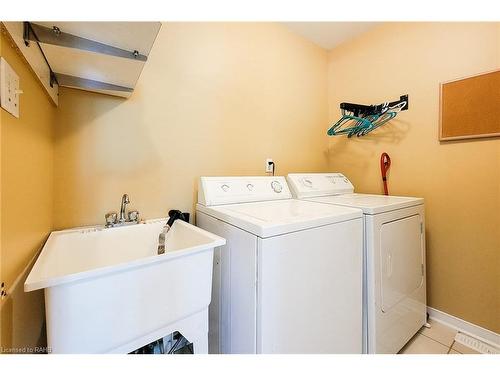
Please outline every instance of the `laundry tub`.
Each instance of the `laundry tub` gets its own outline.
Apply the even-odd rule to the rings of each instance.
[[[224,239],[180,220],[175,222],[167,236],[165,254],[157,255],[158,236],[166,222],[164,218],[140,224],[113,228],[96,227],[52,232],[25,283],[25,292],[43,288],[45,293],[48,351],[54,353],[127,353],[178,330],[191,342],[195,353],[208,353],[208,308],[211,298],[213,249],[226,243]]]

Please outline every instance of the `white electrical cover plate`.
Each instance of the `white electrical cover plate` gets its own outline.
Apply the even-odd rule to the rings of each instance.
[[[14,116],[19,118],[19,77],[7,62],[4,58],[0,58],[0,101],[1,107]]]

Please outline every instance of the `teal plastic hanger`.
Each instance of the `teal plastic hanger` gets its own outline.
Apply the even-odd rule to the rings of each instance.
[[[402,95],[399,100],[391,102],[387,102],[377,105],[366,105],[350,103],[340,103],[340,107],[342,112],[342,117],[326,131],[328,136],[347,135],[349,139],[355,135],[358,137],[366,135],[392,119],[400,112],[408,109],[408,95]]]
[[[327,135],[332,136],[342,135],[347,134],[348,138],[350,138],[355,135],[358,137],[365,135],[376,129],[395,117],[398,112],[388,111],[381,114],[374,114],[363,117],[356,116],[347,114],[343,114],[340,120],[330,127],[327,132]],[[351,121],[355,121],[354,125],[343,127],[346,124]]]
[[[327,135],[332,136],[340,135],[345,134],[351,134],[351,136],[361,130],[366,129],[372,126],[371,122],[364,118],[347,114],[343,114],[341,118],[333,125],[327,130]],[[341,128],[346,124],[351,121],[355,121],[355,124],[353,126]]]
[[[380,115],[374,115],[378,117],[378,118],[372,121],[370,121],[372,125],[370,128],[367,128],[360,131],[357,135],[359,138],[359,136],[363,136],[367,134],[376,129],[395,117],[396,117],[397,113],[398,112],[385,112],[384,114]]]

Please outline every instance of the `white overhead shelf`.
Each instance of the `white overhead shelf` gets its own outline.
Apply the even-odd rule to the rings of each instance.
[[[100,42],[112,46],[126,50],[132,51],[137,50],[142,54],[147,56],[152,48],[153,43],[160,28],[161,22],[63,22],[55,21],[53,22],[35,22],[35,24],[43,26],[52,29],[53,26],[57,26],[61,31],[84,38]]]
[[[161,26],[161,22],[53,22],[4,22],[5,27],[39,78],[53,100],[57,105],[57,86],[64,86],[116,96],[129,97],[133,91]]]

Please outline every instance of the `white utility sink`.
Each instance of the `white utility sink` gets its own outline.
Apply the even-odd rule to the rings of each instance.
[[[45,297],[48,346],[52,353],[127,353],[178,330],[193,344],[195,353],[207,353],[208,309],[211,297],[213,249],[226,243],[224,239],[178,219],[167,234],[165,254],[157,255],[158,236],[167,220],[159,219],[140,224],[106,229],[98,227],[52,232],[25,283],[24,288],[26,292],[45,288]]]

